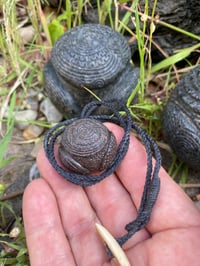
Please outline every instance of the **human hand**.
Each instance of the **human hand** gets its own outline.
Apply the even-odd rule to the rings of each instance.
[[[43,150],[39,154],[37,160],[39,169],[43,178],[35,180],[29,184],[25,191],[23,199],[23,215],[27,242],[30,258],[31,266],[64,266],[115,265],[113,261],[109,261],[105,248],[95,229],[95,223],[100,223],[111,232],[114,237],[119,237],[125,234],[124,226],[135,219],[142,195],[146,172],[146,153],[141,143],[132,135],[128,151],[122,163],[113,174],[94,186],[83,188],[75,185],[60,177],[48,162]],[[200,259],[200,213],[193,203],[174,181],[173,181],[162,168],[159,174],[161,181],[160,193],[152,212],[150,221],[146,227],[138,232],[122,246],[132,266],[145,266],[149,265],[158,266],[198,266]],[[119,143],[124,130],[113,124],[106,124],[115,135]]]

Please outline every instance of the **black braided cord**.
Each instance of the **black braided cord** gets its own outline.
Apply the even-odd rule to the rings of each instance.
[[[88,186],[93,185],[102,180],[106,177],[113,173],[122,161],[129,147],[130,135],[131,129],[134,129],[140,137],[145,147],[147,155],[147,162],[146,179],[142,197],[138,211],[137,218],[125,226],[127,233],[123,236],[116,239],[121,246],[138,231],[145,227],[149,221],[151,213],[159,192],[160,186],[160,179],[158,175],[161,164],[161,157],[159,149],[154,140],[136,124],[132,120],[131,115],[127,107],[119,103],[120,108],[122,112],[120,114],[116,109],[116,101],[111,100],[109,101],[95,101],[91,102],[84,107],[81,113],[80,117],[70,119],[59,123],[47,132],[44,142],[44,150],[49,161],[56,171],[63,177],[74,184],[82,186]],[[84,175],[70,172],[58,165],[54,153],[54,146],[57,139],[63,132],[66,126],[81,118],[88,118],[98,120],[102,122],[111,122],[121,126],[124,130],[124,134],[118,147],[115,159],[107,170],[98,175]],[[114,114],[112,116],[106,115],[91,115],[99,106],[104,106]],[[155,164],[153,168],[153,154],[155,158]]]

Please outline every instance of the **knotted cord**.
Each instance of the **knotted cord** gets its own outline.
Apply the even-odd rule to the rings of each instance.
[[[158,175],[161,164],[161,157],[159,149],[154,140],[135,123],[132,120],[131,115],[128,109],[125,105],[123,106],[119,103],[120,108],[123,113],[123,115],[116,110],[116,101],[112,100],[110,101],[95,101],[91,102],[84,107],[81,113],[80,117],[70,119],[59,123],[47,132],[44,142],[44,148],[47,158],[56,171],[63,177],[74,184],[82,186],[88,186],[93,185],[113,173],[122,161],[129,147],[130,135],[131,129],[134,129],[140,137],[145,147],[147,155],[147,167],[145,184],[141,201],[136,219],[125,226],[127,233],[123,236],[117,239],[118,243],[122,246],[132,235],[146,226],[150,219],[150,216],[158,195],[160,187],[160,179]],[[121,126],[124,130],[124,134],[119,144],[115,158],[108,169],[98,175],[84,175],[70,172],[58,165],[54,153],[54,146],[58,137],[62,134],[66,126],[81,118],[88,118],[98,120],[102,122],[111,122]],[[92,115],[93,112],[102,105],[112,112],[113,116],[105,115]],[[155,158],[155,165],[153,168],[153,154]]]

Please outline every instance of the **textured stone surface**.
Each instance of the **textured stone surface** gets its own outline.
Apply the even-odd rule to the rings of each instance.
[[[56,123],[62,120],[63,116],[62,115],[52,103],[48,98],[47,98],[43,100],[40,105],[40,110],[46,117],[48,122],[51,122]]]
[[[44,80],[46,92],[51,100],[66,117],[71,117],[80,113],[81,108],[87,103],[94,99],[94,96],[83,87],[85,87],[89,89],[101,99],[117,99],[122,102],[126,102],[128,97],[137,84],[139,74],[139,70],[130,64],[131,53],[129,45],[124,37],[109,27],[98,24],[87,24],[72,29],[64,34],[55,44],[52,50],[52,58],[46,65],[44,69]]]
[[[64,165],[73,171],[78,173],[85,174],[89,174],[93,172],[102,171],[107,169],[113,161],[116,154],[117,149],[117,145],[116,140],[112,132],[111,132],[100,122],[96,120],[92,119],[79,119],[74,122],[66,127],[63,133],[59,149],[60,158]]]
[[[200,169],[200,66],[198,66],[185,75],[174,90],[171,95],[163,115],[163,128],[165,139],[169,143],[173,150],[180,159],[196,169]]]

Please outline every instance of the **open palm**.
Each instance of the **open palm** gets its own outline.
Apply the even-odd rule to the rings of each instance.
[[[37,160],[39,169],[43,178],[35,180],[26,188],[23,200],[23,213],[31,266],[71,266],[75,265],[82,266],[116,265],[114,261],[110,261],[104,246],[97,233],[95,227],[96,222],[100,223],[110,231],[114,237],[119,237],[126,233],[124,226],[135,219],[142,195],[146,170],[146,154],[142,144],[132,135],[129,149],[123,161],[115,173],[94,186],[83,188],[70,183],[58,175],[49,163],[42,150],[39,154]],[[136,233],[123,247],[132,266],[166,266],[198,266],[200,261],[200,213],[189,198],[169,176],[162,168],[160,172],[161,186],[160,192],[152,213],[151,219],[146,228]],[[106,124],[115,135],[119,142],[124,132],[120,127],[113,124]]]

